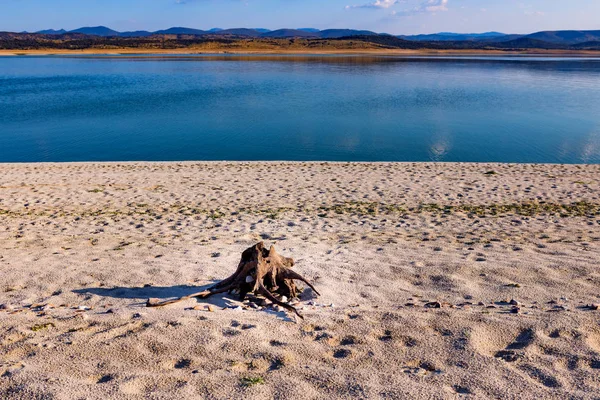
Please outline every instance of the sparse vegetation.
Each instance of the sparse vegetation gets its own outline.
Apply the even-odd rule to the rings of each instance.
[[[419,214],[423,213],[442,214],[464,213],[479,216],[498,216],[512,214],[524,216],[546,215],[551,214],[563,217],[591,217],[600,215],[600,203],[593,203],[585,201],[566,204],[541,202],[526,202],[522,203],[469,205],[471,204],[447,205],[432,203],[424,203],[414,207],[409,207],[403,204],[389,204],[373,202],[350,201],[316,208],[304,207],[292,208],[288,207],[272,208],[242,208],[233,214],[246,214],[262,216],[272,219],[278,219],[282,214],[293,212],[304,214],[314,214],[322,218],[348,214],[363,216],[367,215],[374,216],[381,214]],[[22,210],[0,210],[0,216],[19,218],[24,217],[68,217],[79,218],[94,217],[145,216],[155,219],[161,219],[170,213],[174,213],[186,216],[204,215],[212,219],[224,218],[228,213],[219,209],[209,210],[178,204],[174,204],[167,208],[154,208],[145,204],[131,204],[127,207],[120,209],[76,210],[63,210],[54,214],[48,211],[30,209]]]
[[[32,327],[31,326],[31,330],[35,332],[47,329],[51,327],[55,327],[54,323],[47,323],[43,324],[37,324]]]
[[[244,377],[240,379],[240,382],[242,386],[249,387],[265,383],[264,378],[260,377]]]
[[[380,203],[368,202],[359,202],[351,201],[343,203],[339,204],[336,204],[332,206],[323,206],[319,207],[319,211],[329,212],[333,212],[336,214],[348,214],[371,215],[376,215],[379,211],[380,207]]]
[[[213,220],[221,218],[225,216],[225,213],[224,213],[219,210],[211,210],[209,213],[209,218],[213,219]]]

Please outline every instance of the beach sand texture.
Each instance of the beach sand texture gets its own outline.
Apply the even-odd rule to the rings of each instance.
[[[600,166],[410,163],[142,163],[0,164],[0,399],[134,399],[139,398],[276,399],[445,399],[462,398],[543,399],[595,399],[600,395],[600,311],[586,306],[600,303]],[[242,251],[260,241],[275,245],[280,254],[296,259],[295,270],[311,280],[322,295],[316,299],[308,289],[299,305],[305,320],[265,307],[259,310],[238,302],[233,295],[217,296],[205,301],[190,300],[163,308],[145,308],[146,298],[164,299],[189,294],[234,272]]]

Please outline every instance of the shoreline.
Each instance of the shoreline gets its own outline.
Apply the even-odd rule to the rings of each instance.
[[[562,163],[542,162],[538,163],[524,162],[467,162],[445,161],[336,161],[318,160],[314,161],[274,160],[251,161],[235,160],[190,160],[176,161],[168,160],[166,161],[30,161],[0,162],[0,168],[14,166],[76,166],[80,165],[97,166],[143,166],[160,165],[167,166],[171,165],[194,166],[209,166],[288,165],[294,166],[311,165],[352,166],[368,165],[379,166],[443,166],[451,168],[455,166],[478,167],[541,167],[556,168],[560,167],[573,168],[589,168],[600,167],[600,163]]]
[[[164,55],[196,55],[200,56],[213,55],[317,55],[390,56],[501,56],[545,56],[600,57],[600,51],[543,50],[539,49],[516,51],[486,50],[487,51],[475,50],[385,50],[381,49],[367,50],[363,49],[355,50],[262,50],[200,49],[150,49],[146,50],[138,49],[121,49],[96,49],[74,50],[51,49],[29,50],[0,50],[0,56],[45,55]]]
[[[154,164],[161,165],[175,164],[190,165],[246,165],[274,164],[321,165],[366,165],[370,164],[377,165],[387,164],[392,165],[417,165],[466,166],[540,166],[588,167],[600,166],[600,163],[547,163],[543,162],[539,163],[525,162],[476,162],[436,161],[339,161],[317,160],[304,161],[284,160],[262,160],[258,161],[232,160],[166,160],[164,161],[44,161],[22,162],[0,162],[0,167],[20,165],[24,166],[55,165],[90,165],[95,164],[100,166],[105,165],[109,166],[121,164],[126,165],[150,165]]]

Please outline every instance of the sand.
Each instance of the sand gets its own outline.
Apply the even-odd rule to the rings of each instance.
[[[600,303],[600,166],[465,164],[209,163],[89,163],[83,164],[0,164],[0,399],[143,399],[148,398],[267,399],[402,399],[500,398],[505,399],[595,399],[600,395],[600,311],[585,306]],[[145,308],[147,297],[163,299],[189,294],[233,272],[243,250],[261,240],[296,260],[296,270],[312,280],[322,295],[318,298],[307,288],[300,303],[305,320],[265,307],[259,311],[237,301],[234,295],[217,296],[207,301],[190,300],[160,309]]]

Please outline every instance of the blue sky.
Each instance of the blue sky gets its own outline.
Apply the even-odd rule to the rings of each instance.
[[[577,29],[600,29],[600,0],[0,0],[0,31],[32,31],[51,28],[74,29],[83,26],[105,25],[117,30],[156,30],[176,26],[183,26],[201,29],[245,27],[257,27],[270,29],[312,27],[321,29],[330,28],[346,28],[365,29],[396,34],[430,33],[443,31],[468,32],[500,31],[507,33],[527,33],[542,30]]]

